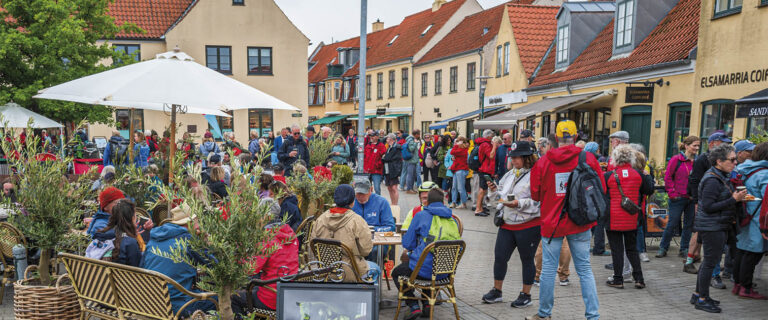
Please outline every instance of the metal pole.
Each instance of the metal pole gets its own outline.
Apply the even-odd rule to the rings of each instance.
[[[176,135],[176,119],[177,109],[181,106],[173,104],[172,106],[171,115],[170,141],[169,150],[168,161],[169,175],[168,184],[172,185],[173,181],[174,169],[173,171],[174,165],[174,161],[176,150],[176,145],[175,141]]]
[[[127,165],[132,164],[134,159],[133,155],[134,141],[134,108],[130,108],[129,111],[129,119],[130,117],[128,140],[129,138],[129,158],[126,164],[124,165]]]
[[[361,0],[360,33],[360,47],[359,70],[358,92],[359,98],[358,127],[358,148],[357,173],[363,173],[364,155],[365,127],[365,110],[366,94],[365,90],[366,86],[366,66],[367,44],[367,0]]]

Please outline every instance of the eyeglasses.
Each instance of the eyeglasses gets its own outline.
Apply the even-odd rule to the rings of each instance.
[[[734,158],[729,158],[726,160],[733,162],[737,162],[737,157],[732,157]]]

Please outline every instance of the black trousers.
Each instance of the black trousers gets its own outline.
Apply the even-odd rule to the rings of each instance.
[[[702,298],[709,297],[709,290],[713,271],[715,266],[719,261],[723,254],[726,242],[732,251],[730,255],[735,256],[734,250],[735,248],[735,237],[730,232],[724,231],[700,231],[698,234],[699,239],[701,239],[703,250],[703,258],[698,273],[696,290]]]
[[[610,230],[606,231],[611,250],[614,273],[614,281],[623,281],[624,256],[625,252],[632,267],[632,276],[636,282],[644,282],[637,244],[637,230],[627,231],[613,231]]]
[[[736,249],[734,253],[733,274],[734,282],[744,287],[751,288],[753,281],[753,276],[755,267],[759,262],[763,255],[763,253],[757,253],[739,249]]]
[[[405,262],[395,267],[391,272],[391,276],[395,284],[398,289],[400,284],[398,280],[401,277],[410,277],[413,271],[410,268],[408,262]],[[406,305],[410,306],[414,306],[418,304],[418,301],[414,300],[406,300]],[[404,292],[404,296],[409,297],[414,297],[414,290],[408,290],[410,291]],[[431,281],[431,279],[424,278],[416,276],[421,280]],[[424,290],[424,294],[430,294],[430,290]],[[428,302],[424,302],[424,305],[428,305]]]
[[[493,266],[494,280],[504,280],[507,270],[509,261],[516,247],[519,253],[522,266],[523,285],[532,285],[535,277],[536,271],[534,260],[536,251],[541,239],[541,230],[540,226],[535,226],[530,228],[514,231],[499,228],[497,235],[494,252],[494,264]]]
[[[593,254],[597,255],[601,254],[605,252],[605,232],[604,223],[603,219],[598,219],[596,225],[592,228],[592,232],[594,244],[592,252]]]
[[[423,181],[430,181],[435,182],[437,183],[439,178],[438,177],[439,167],[429,168],[425,166],[422,167]]]

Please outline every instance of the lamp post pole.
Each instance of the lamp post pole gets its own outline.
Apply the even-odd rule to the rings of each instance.
[[[493,77],[487,76],[477,76],[479,77],[475,77],[479,80],[480,84],[480,102],[479,100],[480,106],[480,120],[484,119],[484,99],[487,81],[489,79]]]
[[[360,52],[359,65],[359,75],[357,93],[358,94],[359,106],[357,130],[358,138],[357,143],[358,153],[358,157],[356,165],[358,173],[363,173],[364,155],[365,127],[365,108],[366,94],[365,89],[366,83],[366,66],[367,44],[367,0],[361,0],[360,31],[360,44],[359,48]]]

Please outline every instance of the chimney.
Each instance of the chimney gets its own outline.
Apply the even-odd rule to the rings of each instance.
[[[434,12],[440,9],[442,5],[448,2],[447,0],[434,0],[434,1],[432,5],[432,12]]]
[[[372,23],[372,32],[376,32],[384,29],[384,23],[377,19],[376,21]]]

